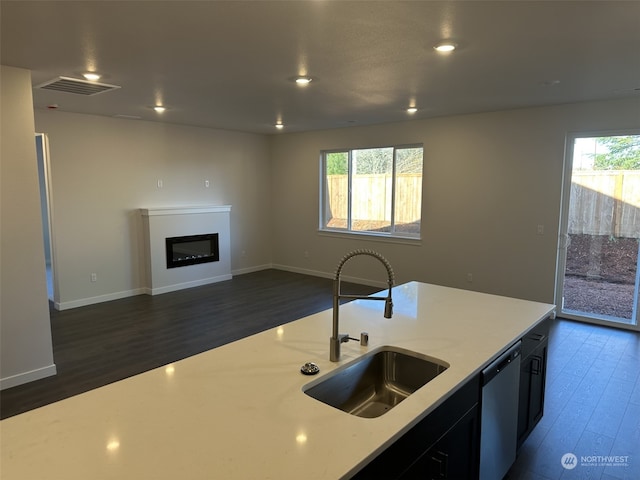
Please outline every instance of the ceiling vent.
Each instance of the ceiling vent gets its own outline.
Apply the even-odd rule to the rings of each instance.
[[[36,86],[35,88],[38,88],[63,92],[81,95],[90,96],[121,88],[120,86],[112,85],[61,76]]]

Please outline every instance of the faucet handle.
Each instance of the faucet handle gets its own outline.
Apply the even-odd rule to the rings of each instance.
[[[360,337],[360,345],[363,346],[368,346],[369,340],[369,336],[367,332],[361,332]]]

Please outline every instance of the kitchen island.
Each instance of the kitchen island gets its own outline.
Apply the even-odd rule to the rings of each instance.
[[[0,421],[1,473],[3,480],[60,479],[252,479],[339,479],[354,475],[458,391],[508,347],[526,335],[555,309],[551,305],[414,282],[393,288],[394,314],[390,320],[382,316],[383,303],[357,300],[341,307],[340,331],[357,337],[362,330],[369,333],[369,347],[361,347],[357,341],[343,344],[340,362],[329,362],[329,340],[333,320],[330,309],[186,359],[8,419]],[[442,360],[450,367],[387,413],[375,419],[353,416],[318,401],[303,393],[304,386],[318,378],[301,375],[300,366],[309,361],[320,366],[320,377],[383,345],[402,348]]]

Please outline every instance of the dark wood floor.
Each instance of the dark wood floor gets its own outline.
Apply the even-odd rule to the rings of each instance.
[[[332,280],[273,270],[266,270],[235,277],[230,281],[157,296],[140,296],[51,314],[54,355],[58,375],[0,392],[0,418],[6,418],[166,364],[331,307]],[[584,479],[640,479],[640,334],[626,331],[559,320],[553,323],[550,341],[545,415],[521,450],[508,478],[529,480]],[[593,457],[598,455],[628,456],[628,466],[617,465],[605,466],[581,465],[581,457]],[[564,470],[560,460],[565,453],[575,453],[579,465],[573,470]],[[372,293],[376,288],[345,284],[345,289],[358,293]]]
[[[23,385],[0,391],[0,418],[6,418],[176,361],[311,314],[330,308],[332,304],[332,280],[276,270],[266,270],[238,276],[228,281],[155,296],[144,295],[63,311],[51,310],[52,338],[57,375]],[[369,294],[380,289],[343,282],[343,292]]]
[[[621,479],[640,480],[640,333],[559,320],[553,324],[550,336],[546,394],[544,416],[520,450],[518,458],[509,475],[509,479],[541,480],[572,479]],[[577,458],[577,466],[569,471],[562,466],[561,459],[566,453],[573,453]],[[622,462],[609,462],[596,456],[628,456],[628,466]],[[582,457],[590,457],[583,463]]]

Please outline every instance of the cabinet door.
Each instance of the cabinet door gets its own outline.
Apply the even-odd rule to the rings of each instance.
[[[478,478],[478,433],[479,419],[478,406],[475,405],[449,430],[406,471],[401,476],[402,480],[417,479],[453,479],[466,480]]]
[[[478,450],[479,436],[478,404],[480,397],[480,379],[479,375],[469,381],[444,402],[352,477],[358,480],[383,480],[420,478],[422,480],[429,479],[429,468],[434,471],[434,478],[458,478],[466,480],[477,478],[477,474],[442,477],[440,472],[458,472],[459,464],[468,463],[477,469],[479,462]],[[431,452],[435,459],[430,464],[427,452]],[[437,453],[438,446],[443,453]]]
[[[531,357],[531,383],[529,411],[529,429],[532,429],[539,421],[542,418],[544,406],[546,368],[547,346],[545,342]]]
[[[524,358],[521,365],[519,403],[518,426],[518,448],[519,448],[542,417],[544,408],[545,385],[548,341],[544,339],[531,354]]]

